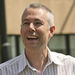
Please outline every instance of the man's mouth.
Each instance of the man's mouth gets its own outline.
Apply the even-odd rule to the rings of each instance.
[[[27,39],[30,40],[38,40],[38,37],[34,36],[28,36]]]

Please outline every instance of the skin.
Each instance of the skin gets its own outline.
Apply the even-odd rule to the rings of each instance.
[[[47,14],[46,10],[38,8],[29,8],[26,12],[25,10],[22,16],[22,19],[21,32],[22,39],[25,46],[26,51],[25,49],[26,56],[28,60],[31,65],[32,66],[36,68],[41,74],[42,72],[44,67],[47,62],[48,58],[48,52],[47,45],[49,38],[51,38],[53,35],[55,30],[55,26],[51,26],[49,31],[49,26],[46,15]]]

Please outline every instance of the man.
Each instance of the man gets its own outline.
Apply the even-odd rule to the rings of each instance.
[[[52,12],[48,8],[43,5],[39,4],[32,4],[30,5],[26,8],[25,9],[22,16],[21,33],[22,39],[25,47],[24,52],[23,54],[2,64],[1,63],[0,70],[0,75],[75,75],[75,58],[58,53],[50,51],[48,47],[47,46],[48,41],[54,34],[55,29],[54,20],[54,16]]]

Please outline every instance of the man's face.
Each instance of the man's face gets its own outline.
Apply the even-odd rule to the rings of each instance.
[[[49,40],[49,35],[50,31],[49,30],[49,26],[46,15],[46,11],[38,8],[34,8],[33,10],[33,8],[29,8],[28,10],[23,13],[22,21],[21,32],[22,39],[25,46],[25,48],[29,49],[33,49],[37,48],[38,49],[42,47],[46,47],[47,46],[48,38]]]

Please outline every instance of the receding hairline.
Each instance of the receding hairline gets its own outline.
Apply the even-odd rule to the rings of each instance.
[[[23,14],[22,13],[22,17],[25,11],[26,13],[26,11],[31,8],[35,9],[39,8],[37,9],[42,9],[46,11],[47,13],[47,15],[48,21],[50,25],[54,25],[54,15],[52,11],[47,7],[44,5],[38,3],[34,3],[29,5],[24,9],[24,10]]]
[[[36,3],[32,4],[30,4],[30,5],[26,7],[24,11],[25,11],[30,8],[40,8],[45,10],[51,13],[52,15],[53,13],[49,8],[42,4]]]

